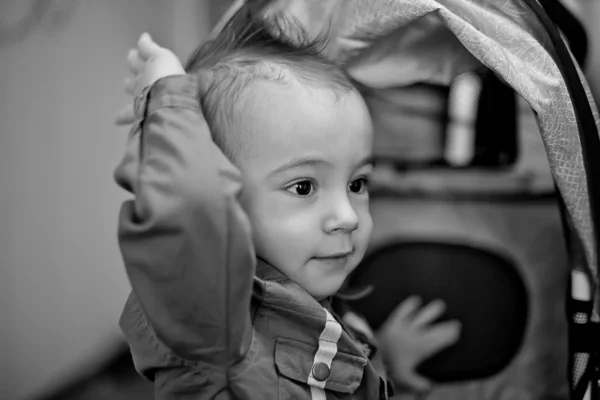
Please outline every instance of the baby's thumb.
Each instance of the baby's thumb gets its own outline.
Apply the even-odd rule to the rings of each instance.
[[[141,57],[146,60],[156,56],[161,52],[162,48],[156,43],[153,40],[149,34],[145,32],[140,37],[138,41],[138,50]]]
[[[128,125],[132,124],[135,120],[135,115],[133,103],[122,108],[118,113],[115,119],[115,124],[118,126]]]
[[[431,340],[435,345],[436,348],[439,349],[449,346],[457,342],[460,336],[461,329],[461,325],[459,321],[449,321],[434,325],[431,330],[428,334]]]

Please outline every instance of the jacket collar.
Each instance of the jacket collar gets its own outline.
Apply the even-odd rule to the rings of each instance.
[[[263,259],[259,257],[257,259],[256,272],[256,276],[260,279],[266,281],[279,281],[292,280],[281,272],[275,267],[270,264]],[[329,311],[332,312],[331,303],[331,298],[327,298],[318,302],[318,303]]]
[[[259,279],[267,281],[277,281],[288,280],[290,279],[276,268],[268,263],[262,258],[257,258],[256,275]]]

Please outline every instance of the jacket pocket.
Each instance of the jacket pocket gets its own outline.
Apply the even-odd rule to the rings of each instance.
[[[278,375],[279,399],[312,399],[316,392],[327,391],[327,398],[350,399],[362,381],[364,368],[367,364],[368,359],[337,351],[330,366],[322,360],[314,359],[318,350],[316,346],[291,339],[283,338],[277,338],[275,345],[275,362]]]

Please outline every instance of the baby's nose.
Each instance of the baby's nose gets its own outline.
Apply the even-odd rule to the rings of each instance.
[[[352,232],[359,228],[359,219],[357,214],[350,202],[347,199],[344,201],[336,203],[332,214],[326,223],[326,230],[329,232],[339,231]]]

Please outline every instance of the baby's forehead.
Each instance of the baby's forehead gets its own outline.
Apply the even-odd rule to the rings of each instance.
[[[245,165],[251,167],[260,167],[264,173],[286,163],[296,160],[322,160],[326,163],[307,162],[305,166],[343,168],[347,169],[363,158],[369,156],[372,148],[372,131],[369,122],[357,116],[358,111],[342,109],[319,107],[311,114],[312,107],[300,108],[297,114],[289,114],[274,107],[268,110],[273,114],[266,116],[257,114],[253,116],[254,121],[248,122],[240,133],[245,141],[243,155]]]
[[[316,153],[324,153],[332,147],[343,146],[348,148],[354,146],[364,146],[372,132],[369,112],[358,92],[336,93],[328,88],[308,86],[298,82],[278,81],[255,81],[238,100],[235,105],[232,116],[233,128],[230,132],[235,138],[237,145],[243,147],[247,159],[276,156],[271,152],[290,154],[311,152]]]

